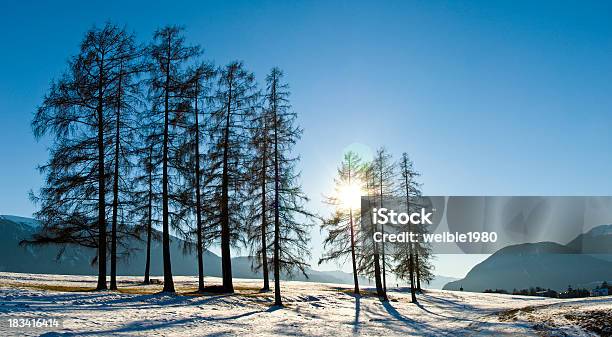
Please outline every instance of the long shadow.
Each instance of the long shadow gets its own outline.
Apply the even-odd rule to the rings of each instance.
[[[42,297],[32,296],[20,296],[12,300],[0,300],[0,313],[5,312],[22,312],[31,311],[62,312],[68,309],[77,310],[92,307],[103,307],[105,311],[108,311],[143,308],[143,304],[167,308],[187,305],[190,306],[196,306],[219,300],[233,295],[222,295],[204,296],[195,298],[191,296],[160,294],[124,295],[111,298],[104,298],[107,294],[95,293],[97,294],[84,294],[55,294]]]
[[[285,307],[281,306],[274,305],[270,307],[264,312],[270,312],[268,313],[274,312],[278,310],[285,309],[283,308]],[[262,310],[261,312],[263,312]]]
[[[477,312],[488,311],[485,309],[476,307],[476,306],[459,301],[455,301],[448,299],[431,295],[432,294],[422,294],[421,297],[424,301],[433,303],[443,307],[449,308],[453,308],[457,310],[462,310],[460,311],[466,310],[477,311]]]
[[[261,313],[270,313],[283,308],[273,306],[265,310],[256,310],[239,314],[222,317],[193,317],[176,320],[159,322],[159,320],[144,320],[128,323],[121,327],[113,329],[102,330],[83,332],[73,332],[57,333],[58,335],[69,336],[94,335],[110,335],[120,333],[140,332],[168,328],[185,324],[201,322],[225,321],[229,321],[247,317]],[[233,321],[232,325],[245,325]],[[220,335],[223,335],[227,333],[221,332]]]
[[[411,319],[404,316],[400,313],[391,305],[389,301],[381,301],[384,308],[392,317],[401,322],[406,326],[410,328],[419,333],[419,335],[424,335],[439,336],[452,334],[452,331],[447,331],[443,329],[438,329],[426,323],[416,321]],[[393,327],[393,324],[388,327]]]
[[[356,295],[354,296],[355,300],[355,316],[353,324],[353,333],[354,335],[359,334],[360,328],[360,316],[361,308],[360,299],[361,299],[360,295]]]
[[[109,295],[108,293],[93,292],[65,293],[59,293],[47,292],[43,298],[46,299],[51,299],[56,301],[60,300],[64,301],[68,300],[83,299],[92,299],[101,297],[105,297]],[[26,293],[18,293],[16,294],[10,293],[6,295],[0,290],[0,295],[2,299],[0,303],[10,303],[15,302],[21,300],[41,300],[41,296],[37,296]]]
[[[194,296],[189,296],[174,294],[158,293],[156,294],[146,294],[129,297],[124,297],[116,298],[103,302],[106,305],[111,306],[114,304],[121,304],[121,309],[142,307],[142,302],[152,305],[155,305],[165,307],[169,307],[182,306],[186,304],[191,305],[198,305],[233,296],[228,294],[222,295],[201,296],[194,299]],[[135,302],[133,304],[129,302]],[[112,307],[108,309],[112,310]]]
[[[402,315],[391,305],[389,301],[381,301],[382,304],[386,311],[393,317],[398,320],[407,324],[412,325],[421,324],[417,322]]]
[[[265,310],[256,310],[240,314],[224,317],[203,317],[200,319],[207,321],[224,321],[237,319],[246,317],[261,313],[270,313],[280,309],[282,309],[282,307],[277,306],[273,306]]]
[[[414,304],[424,311],[435,316],[448,319],[459,321],[463,321],[474,322],[474,320],[470,319],[454,317],[450,316],[443,315],[438,313],[436,313],[428,309],[420,303],[418,302]]]
[[[186,318],[184,319],[160,322],[157,319],[156,321],[148,320],[137,321],[126,324],[124,326],[114,329],[80,332],[72,332],[58,333],[58,335],[65,336],[74,336],[97,335],[101,335],[103,336],[121,333],[130,333],[147,331],[160,329],[163,328],[168,328],[175,325],[179,325],[187,323],[191,323],[197,320],[197,318]]]
[[[34,296],[27,294],[14,294],[2,295],[2,300],[0,300],[0,313],[7,312],[40,311],[38,310],[51,311],[58,310],[56,311],[66,310],[66,302],[69,302],[71,306],[76,301],[80,302],[93,301],[99,298],[103,298],[109,294],[97,293],[93,294],[87,293],[71,294],[73,293],[62,293],[60,294],[51,294],[43,296]]]

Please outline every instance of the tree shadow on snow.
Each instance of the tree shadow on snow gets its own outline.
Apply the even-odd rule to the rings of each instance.
[[[230,321],[237,320],[257,314],[276,311],[279,307],[271,307],[265,310],[256,310],[228,316],[218,317],[206,317],[196,316],[180,319],[170,319],[161,321],[154,319],[136,321],[128,323],[120,327],[112,329],[81,332],[70,332],[56,333],[57,336],[92,336],[99,335],[103,336],[124,333],[132,333],[148,331],[154,331],[160,329],[168,329],[174,326],[180,326],[184,325],[186,329],[194,324],[219,321]],[[234,321],[231,326],[237,328],[250,326],[250,323],[241,323],[238,321]],[[226,332],[217,332],[213,334],[214,336],[231,335],[232,331]]]
[[[355,316],[353,324],[353,334],[358,334],[360,329],[360,317],[361,307],[360,309],[361,304],[360,303],[361,297],[360,295],[356,295],[354,296],[355,300]]]
[[[431,294],[421,294],[419,301],[421,302],[430,303],[436,306],[453,310],[461,311],[484,312],[490,311],[488,309],[480,308],[470,304],[464,302],[459,300],[456,301],[441,297],[435,296]],[[423,305],[419,305],[420,307]]]
[[[400,322],[405,326],[413,330],[417,333],[422,336],[454,336],[456,332],[452,329],[439,328],[433,325],[423,322],[419,322],[404,316],[396,309],[391,304],[389,301],[381,301],[382,305],[388,314],[396,320]],[[389,322],[387,328],[395,331],[399,334],[406,334],[406,331],[400,328]]]

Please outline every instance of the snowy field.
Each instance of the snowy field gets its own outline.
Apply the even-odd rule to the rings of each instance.
[[[419,295],[419,305],[411,304],[408,289],[389,290],[390,302],[382,302],[370,295],[359,297],[350,295],[350,286],[301,282],[283,282],[284,308],[271,307],[273,293],[259,293],[260,280],[235,280],[237,295],[196,295],[191,293],[198,285],[195,277],[175,277],[178,295],[155,294],[162,287],[158,285],[142,286],[139,277],[119,277],[120,292],[97,292],[89,290],[95,286],[96,277],[0,273],[0,336],[26,335],[31,336],[98,336],[232,336],[236,335],[323,336],[483,336],[487,335],[562,336],[612,336],[612,297],[566,300],[531,297],[431,290]],[[10,328],[7,321],[12,318],[30,318],[57,319],[61,326],[54,328]],[[219,284],[219,278],[206,278],[208,284]]]

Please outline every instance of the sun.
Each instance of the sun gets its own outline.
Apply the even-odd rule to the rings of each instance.
[[[339,192],[339,196],[340,206],[345,209],[359,209],[361,206],[361,197],[362,193],[360,185],[355,183],[345,184],[340,187]]]

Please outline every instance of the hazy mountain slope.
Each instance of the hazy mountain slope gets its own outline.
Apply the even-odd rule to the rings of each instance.
[[[62,255],[60,259],[55,260],[62,247],[52,245],[40,246],[19,246],[19,242],[23,239],[29,238],[36,229],[36,223],[32,219],[9,216],[0,216],[0,233],[4,234],[0,238],[0,271],[39,273],[80,274],[84,275],[97,273],[97,267],[90,264],[95,255],[95,250],[82,247],[69,246]],[[129,243],[132,251],[129,258],[120,258],[117,272],[121,275],[141,275],[144,271],[145,256],[144,251],[146,245],[144,241],[133,240]],[[193,253],[183,254],[183,241],[174,237],[171,243],[173,273],[179,275],[193,275],[197,272]],[[163,271],[161,263],[162,259],[161,242],[153,241],[151,252],[151,275],[161,275]],[[207,250],[205,257],[205,271],[211,275],[220,274],[220,258]]]
[[[493,289],[499,288],[511,291],[515,288],[520,289],[538,286],[558,290],[564,290],[570,285],[575,287],[591,285],[606,280],[612,280],[612,262],[606,261],[587,254],[575,254],[575,248],[550,242],[541,242],[509,246],[501,249],[481,263],[472,268],[465,278],[446,284],[443,289],[456,290],[462,287],[467,291],[483,291],[488,288]]]
[[[90,274],[93,268],[88,265],[93,255],[88,252],[79,248],[67,248],[64,254],[59,261],[55,259],[60,251],[58,247],[53,246],[27,247],[19,246],[18,243],[23,239],[29,237],[34,231],[34,227],[24,223],[13,222],[2,216],[0,219],[0,244],[0,271],[30,272],[45,273],[53,273],[59,270],[65,270],[69,271],[73,274]]]
[[[89,275],[97,273],[97,267],[89,264],[95,255],[95,250],[79,247],[68,247],[58,262],[56,258],[61,248],[56,246],[18,246],[21,240],[30,237],[39,224],[33,219],[14,216],[0,215],[0,271],[13,272],[40,273]],[[197,275],[195,251],[183,251],[184,241],[175,237],[171,237],[172,270],[174,275]],[[119,259],[118,270],[118,275],[142,275],[144,271],[146,242],[137,240],[132,240],[129,245],[131,250],[130,257]],[[352,274],[339,271],[331,272],[324,272],[308,269],[309,280],[299,273],[295,275],[290,279],[338,283],[353,283]],[[251,260],[247,257],[237,257],[232,259],[233,276],[239,278],[261,278],[263,274],[252,272],[251,267]],[[204,267],[206,276],[221,276],[221,264],[220,257],[207,250],[204,259]],[[151,252],[151,275],[163,275],[161,242],[153,241]],[[287,274],[282,277],[288,279]],[[361,280],[365,284],[368,280]]]
[[[575,251],[590,255],[594,257],[607,260],[612,262],[612,225],[602,225],[592,229],[586,233],[582,234],[578,236],[567,244],[568,247]]]

